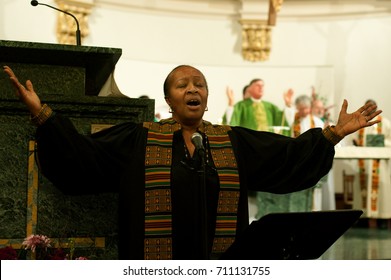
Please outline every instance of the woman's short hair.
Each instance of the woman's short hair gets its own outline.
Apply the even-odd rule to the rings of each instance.
[[[163,84],[163,90],[165,99],[169,95],[169,91],[171,84],[171,77],[174,72],[178,69],[182,67],[189,67],[198,70],[201,74],[205,82],[206,89],[208,92],[208,85],[205,77],[202,72],[198,69],[190,65],[181,65],[177,66],[173,69],[171,71],[167,76]]]

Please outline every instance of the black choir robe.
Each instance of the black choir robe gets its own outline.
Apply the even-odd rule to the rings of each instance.
[[[144,167],[147,130],[142,124],[124,123],[88,136],[79,134],[68,119],[58,114],[54,114],[47,122],[38,128],[36,137],[39,166],[43,175],[66,194],[89,194],[103,192],[119,192],[119,259],[143,259],[144,239]],[[240,180],[240,195],[237,222],[237,235],[247,227],[249,222],[247,197],[248,191],[263,191],[277,193],[288,193],[311,187],[331,169],[334,153],[334,146],[324,137],[320,128],[311,129],[297,138],[292,138],[267,132],[255,131],[240,127],[232,127],[229,135],[237,161]],[[197,157],[191,158],[187,157],[183,138],[179,130],[173,136],[173,156],[171,172],[173,237],[173,259],[200,259],[201,253],[199,225],[199,176],[196,170],[199,163]],[[219,180],[212,161],[207,167],[206,177],[208,225],[208,239],[210,248],[214,237],[215,219],[219,186]]]

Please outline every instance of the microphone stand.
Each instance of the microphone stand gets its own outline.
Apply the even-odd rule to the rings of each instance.
[[[203,149],[198,149],[198,153],[200,157],[201,161],[200,178],[200,188],[201,214],[200,212],[201,220],[201,235],[202,233],[201,239],[203,248],[203,259],[208,260],[210,259],[208,247],[208,229],[207,222],[208,222],[206,196],[206,171],[205,150]]]
[[[78,20],[77,19],[72,13],[59,9],[50,5],[44,3],[40,3],[37,1],[33,0],[32,2],[31,0],[31,5],[34,6],[41,5],[46,6],[53,9],[66,14],[67,15],[72,16],[75,21],[77,29],[76,32],[76,42],[77,46],[81,46],[81,34]]]

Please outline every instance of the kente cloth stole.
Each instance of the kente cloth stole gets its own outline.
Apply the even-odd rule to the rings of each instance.
[[[170,179],[171,175],[172,153],[172,144],[174,132],[181,129],[180,125],[172,119],[169,119],[158,122],[147,122],[143,124],[148,130],[148,134],[145,157],[145,224],[144,247],[144,259],[172,259],[172,220],[171,187]],[[227,133],[231,128],[228,126],[215,126],[205,121],[199,130],[207,135],[209,142],[212,157],[218,174],[220,185],[216,223],[215,235],[212,250],[212,254],[222,254],[233,243],[236,234],[237,216],[240,188],[239,176],[236,161],[231,142]]]
[[[293,136],[294,138],[298,137],[301,133],[301,120],[297,112],[295,115],[293,126]],[[315,123],[314,119],[312,115],[308,115],[310,116],[310,128],[314,128],[315,127]]]
[[[378,198],[379,178],[379,173],[380,160],[376,159],[372,159],[372,177],[371,184],[372,186],[370,196],[370,207],[371,211],[378,211],[378,201],[377,196]],[[362,208],[367,208],[367,177],[365,165],[365,160],[359,158],[358,162],[359,168],[359,176],[362,204]],[[361,128],[358,132],[358,146],[364,146],[365,128]],[[377,134],[382,134],[382,117],[378,115],[377,119],[381,121],[377,125]]]
[[[269,131],[269,129],[266,112],[264,105],[262,102],[262,101],[258,102],[253,102],[253,106],[254,114],[257,126],[257,130],[260,131]]]

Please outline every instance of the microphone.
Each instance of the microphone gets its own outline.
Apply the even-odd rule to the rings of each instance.
[[[79,47],[81,44],[81,38],[79,26],[79,23],[76,17],[72,14],[66,11],[62,10],[59,9],[50,5],[42,3],[40,3],[37,1],[34,0],[30,2],[32,6],[43,5],[51,8],[66,14],[74,18],[75,21],[77,26],[76,35],[76,42]]]
[[[202,235],[201,233],[202,249],[203,259],[210,259],[208,248],[208,240],[207,235],[208,231],[207,216],[208,209],[206,199],[206,169],[205,156],[205,152],[203,144],[203,138],[201,134],[196,132],[191,135],[191,141],[195,147],[201,159],[201,168],[197,171],[200,175],[200,187],[199,191],[200,201],[200,219],[201,229]]]
[[[191,137],[191,141],[195,147],[198,151],[204,151],[203,140],[202,135],[200,133],[196,132],[194,133],[193,133]]]

